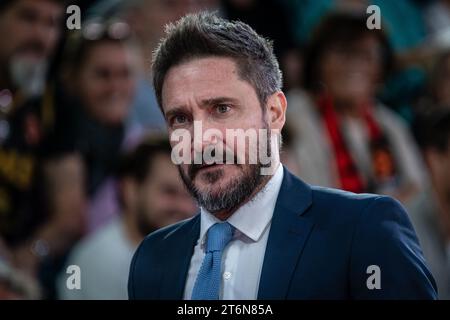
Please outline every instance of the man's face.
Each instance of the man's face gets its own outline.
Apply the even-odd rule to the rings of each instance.
[[[255,90],[249,82],[240,79],[237,67],[233,59],[221,57],[208,57],[191,60],[173,67],[169,70],[165,78],[162,90],[162,104],[170,135],[177,129],[187,129],[194,139],[194,121],[200,121],[203,133],[209,129],[214,129],[222,134],[210,136],[209,140],[202,139],[201,152],[212,145],[219,143],[223,145],[226,152],[232,150],[235,156],[247,159],[244,164],[238,164],[235,157],[234,164],[216,164],[208,165],[180,164],[179,169],[183,179],[188,188],[198,200],[200,205],[214,213],[235,209],[263,184],[267,177],[260,175],[260,164],[248,164],[248,154],[253,151],[246,148],[243,155],[236,150],[237,145],[236,141],[227,141],[226,129],[253,129],[257,131],[261,129],[281,129],[284,123],[284,108],[279,105],[280,100],[285,102],[283,93],[278,93],[268,99],[268,105],[264,113]],[[191,147],[192,160],[196,151],[192,142]]]
[[[59,27],[63,14],[63,6],[54,1],[42,0],[19,0],[14,4],[7,8],[0,16],[0,30],[2,30],[2,36],[0,40],[0,59],[1,63],[8,63],[15,55],[21,55],[38,62],[46,59],[51,55],[55,47],[60,32]]]
[[[93,46],[89,51],[78,73],[76,80],[78,92],[85,106],[91,114],[100,122],[110,125],[116,125],[122,123],[125,119],[129,111],[132,101],[135,85],[134,59],[135,57],[125,43],[107,42],[100,42]]]
[[[330,48],[324,53],[320,67],[321,71],[320,77],[331,95],[337,100],[342,103],[357,105],[370,99],[375,92],[377,81],[379,80],[381,72],[381,53],[380,45],[375,37],[368,36],[348,46],[344,44],[336,45]]]
[[[169,155],[163,154],[155,155],[153,162],[146,179],[142,184],[136,185],[136,204],[135,209],[137,216],[137,221],[141,234],[145,235],[155,230],[193,216],[196,212],[197,208],[193,199],[184,187],[177,170],[176,166],[172,164]]]

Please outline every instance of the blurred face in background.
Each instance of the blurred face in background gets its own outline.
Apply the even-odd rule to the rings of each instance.
[[[129,178],[125,185],[125,204],[131,214],[134,214],[139,232],[144,236],[155,230],[193,216],[197,210],[195,202],[185,188],[179,176],[176,166],[172,164],[170,154],[159,153],[154,157],[146,178],[141,184]]]
[[[132,49],[125,43],[118,41],[106,41],[98,42],[89,48],[84,60],[81,64],[79,70],[75,70],[76,74],[76,92],[82,101],[89,114],[101,123],[114,126],[123,123],[129,111],[131,105],[135,87],[135,56]]]
[[[368,35],[351,43],[345,43],[345,41],[329,46],[323,53],[322,58],[319,64],[321,82],[325,85],[326,90],[334,99],[336,103],[357,106],[372,99],[377,89],[377,84],[380,79],[382,66],[381,46],[376,37]]]
[[[0,39],[0,64],[10,69],[8,70],[1,70],[2,73],[7,72],[9,77],[8,81],[16,82],[21,80],[26,82],[26,69],[35,67],[45,63],[52,54],[55,48],[60,32],[60,23],[64,13],[63,7],[58,1],[44,0],[19,0],[6,8],[0,15],[0,30],[2,31]],[[19,86],[22,84],[12,83]],[[25,75],[18,74],[16,73],[24,73]]]

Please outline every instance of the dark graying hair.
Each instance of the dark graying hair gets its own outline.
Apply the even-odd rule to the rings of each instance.
[[[219,17],[214,13],[208,12],[201,13],[191,14],[185,16],[173,24],[169,24],[166,28],[166,37],[162,39],[153,56],[153,83],[160,108],[162,108],[162,89],[165,77],[170,68],[195,58],[212,56],[232,58],[236,63],[240,78],[250,83],[254,88],[263,108],[268,97],[282,88],[282,76],[278,62],[273,52],[272,42],[259,35],[247,24],[236,21],[231,22]]]

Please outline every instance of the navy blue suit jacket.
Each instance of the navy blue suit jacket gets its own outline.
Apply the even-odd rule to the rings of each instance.
[[[285,167],[283,180],[274,212],[267,244],[259,286],[258,299],[437,299],[435,282],[426,265],[416,235],[405,211],[397,201],[385,196],[369,195],[359,195],[332,189],[309,186],[294,176]],[[200,214],[193,218],[157,231],[146,237],[137,250],[131,263],[128,287],[129,299],[182,299],[189,265],[200,231]],[[366,269],[373,264],[380,268],[380,289],[369,289],[366,282],[373,272]]]

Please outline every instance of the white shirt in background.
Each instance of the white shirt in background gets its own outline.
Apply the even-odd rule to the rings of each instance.
[[[64,269],[58,278],[57,288],[58,290],[58,298],[67,300],[68,299],[90,300],[94,299],[107,300],[124,300],[128,299],[128,294],[127,287],[130,264],[134,253],[136,249],[131,243],[126,236],[122,219],[115,217],[111,222],[97,230],[79,243],[73,250],[69,257],[66,265],[76,265],[80,267],[81,279],[81,288],[69,290],[66,285],[67,278],[71,275],[66,273]]]

